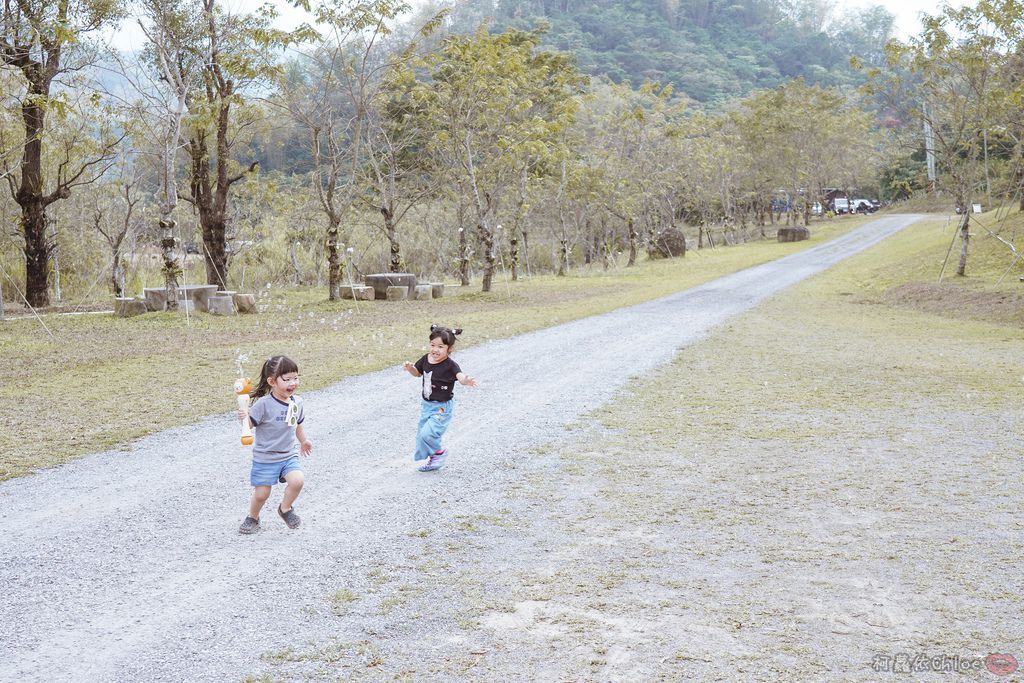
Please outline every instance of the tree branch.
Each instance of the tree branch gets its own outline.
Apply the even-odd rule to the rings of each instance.
[[[255,171],[259,164],[259,161],[253,161],[247,169],[241,173],[240,173],[235,176],[228,178],[227,182],[228,186],[229,186],[243,179],[247,175]]]

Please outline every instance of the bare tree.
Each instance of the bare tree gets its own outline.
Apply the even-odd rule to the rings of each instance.
[[[178,290],[182,269],[178,256],[174,231],[176,226],[175,212],[178,204],[177,161],[182,145],[182,128],[188,92],[194,86],[203,55],[194,48],[199,17],[196,6],[186,0],[140,0],[143,15],[138,22],[147,39],[147,48],[143,55],[143,62],[129,65],[122,60],[122,70],[138,100],[135,105],[137,113],[135,124],[138,150],[155,157],[159,187],[157,199],[161,255],[167,310],[176,310],[178,306]]]
[[[143,194],[140,187],[143,179],[138,167],[126,159],[121,167],[118,181],[106,185],[103,191],[93,193],[91,213],[91,219],[94,227],[107,243],[111,253],[110,286],[116,297],[124,297],[124,272],[122,262],[122,247],[126,239],[137,232],[141,219],[139,212],[140,205],[143,201]]]
[[[418,38],[428,34],[438,26],[445,13],[434,16],[404,45],[387,45],[394,21],[412,8],[401,0],[324,0],[313,9],[317,24],[325,33],[307,60],[315,73],[308,83],[283,81],[285,104],[296,120],[308,130],[313,160],[314,186],[327,222],[328,298],[339,300],[343,265],[340,251],[350,240],[350,229],[342,223],[355,204],[367,202],[383,216],[383,232],[390,245],[389,270],[396,271],[404,266],[397,234],[398,224],[415,203],[428,193],[425,189],[408,193],[402,189],[410,174],[409,137],[400,126],[391,126],[381,115],[381,92],[388,84],[397,88],[392,77],[414,58]]]

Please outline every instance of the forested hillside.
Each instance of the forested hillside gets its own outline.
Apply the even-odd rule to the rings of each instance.
[[[892,35],[893,16],[880,6],[846,11],[818,0],[555,0],[474,0],[456,5],[452,25],[459,32],[470,32],[483,21],[489,20],[492,33],[511,27],[528,31],[543,22],[550,23],[544,46],[573,53],[582,72],[591,75],[605,74],[615,82],[627,80],[637,86],[646,79],[673,85],[677,93],[702,103],[715,104],[745,96],[754,90],[774,87],[791,78],[802,77],[809,83],[830,86],[859,85],[864,76],[848,66],[852,54],[870,64],[880,62],[885,41]]]
[[[912,42],[886,42],[894,20],[885,10],[828,11],[829,0],[499,0],[433,0],[433,4],[386,0],[310,0],[307,22],[287,31],[277,27],[275,12],[238,13],[226,0],[35,1],[0,13],[0,178],[0,269],[2,298],[41,309],[54,302],[122,298],[161,283],[173,310],[179,283],[202,280],[231,291],[299,284],[325,288],[330,301],[360,275],[386,270],[479,283],[486,293],[499,271],[513,280],[549,271],[563,276],[582,265],[610,270],[713,245],[774,237],[777,222],[808,227],[833,190],[887,201],[926,189],[943,192],[962,212],[959,273],[966,273],[969,213],[983,187],[986,205],[1003,196],[1016,202],[1024,182],[1020,5],[1008,0],[942,12]],[[126,55],[100,41],[99,29],[115,30],[133,11],[147,31],[146,49]],[[929,179],[922,146],[928,129],[934,175]],[[852,55],[870,68],[852,71]]]

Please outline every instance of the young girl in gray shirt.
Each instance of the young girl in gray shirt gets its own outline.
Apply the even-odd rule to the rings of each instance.
[[[239,411],[240,420],[248,416],[254,431],[253,459],[249,482],[254,487],[249,512],[238,531],[243,534],[253,534],[260,529],[259,515],[270,494],[272,486],[277,483],[287,483],[286,490],[277,511],[289,528],[299,527],[300,519],[294,509],[293,504],[304,484],[304,476],[296,449],[304,456],[310,454],[313,444],[307,437],[303,423],[305,417],[301,399],[294,394],[299,384],[298,366],[294,361],[284,355],[271,357],[263,364],[258,385],[250,394],[252,404],[247,411]]]

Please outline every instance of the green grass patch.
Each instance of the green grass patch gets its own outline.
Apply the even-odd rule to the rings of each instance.
[[[680,352],[672,366],[639,383],[628,406],[595,413],[609,428],[621,430],[621,439],[639,450],[648,447],[678,448],[682,438],[689,447],[712,447],[723,439],[781,441],[797,444],[833,437],[844,428],[844,416],[854,420],[864,413],[911,412],[921,404],[956,411],[966,402],[975,410],[997,410],[1008,405],[1024,383],[1020,360],[1024,355],[1024,336],[1014,322],[974,320],[970,311],[954,310],[941,313],[911,309],[882,296],[902,272],[912,271],[917,249],[906,249],[920,233],[936,228],[926,223],[907,230],[776,297],[722,328],[708,341]],[[912,254],[906,271],[900,270],[901,254]],[[623,419],[637,409],[641,419]],[[645,409],[649,404],[658,406],[656,413]]]
[[[137,438],[161,429],[187,424],[211,414],[233,410],[235,403],[231,389],[236,373],[235,358],[247,353],[246,374],[257,376],[262,359],[279,352],[292,356],[300,365],[303,391],[319,389],[348,377],[396,365],[425,351],[428,326],[436,321],[466,328],[461,347],[511,336],[631,305],[693,287],[709,280],[819,244],[862,224],[863,218],[825,222],[814,227],[811,240],[799,243],[753,242],[733,247],[691,251],[685,258],[642,262],[635,267],[606,270],[596,267],[583,268],[566,277],[538,276],[511,283],[499,276],[490,294],[459,287],[450,297],[430,302],[327,302],[322,289],[280,289],[261,293],[259,315],[230,317],[159,312],[122,320],[107,314],[43,316],[44,325],[30,316],[0,321],[0,354],[11,374],[0,384],[0,401],[11,407],[0,435],[0,480],[16,477],[102,449],[125,447]]]
[[[347,588],[343,588],[335,591],[329,595],[329,601],[335,615],[342,616],[347,613],[352,603],[359,599],[359,594]]]
[[[855,295],[872,300],[880,300],[904,308],[933,313],[946,317],[1024,326],[1024,258],[1018,260],[1008,243],[1024,251],[1024,215],[1013,208],[972,216],[971,232],[965,276],[956,276],[961,246],[958,227],[959,216],[954,215],[921,221],[887,239],[882,249],[874,249],[858,258],[858,267],[844,271],[837,283],[839,296]]]

